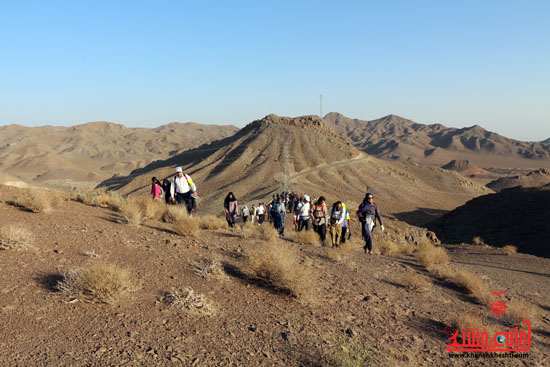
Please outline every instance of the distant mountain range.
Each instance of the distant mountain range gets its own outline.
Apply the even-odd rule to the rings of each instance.
[[[176,154],[214,140],[233,135],[239,129],[234,126],[204,125],[195,123],[172,123],[155,128],[128,128],[123,125],[106,122],[93,122],[69,127],[44,126],[40,127],[25,127],[18,125],[0,126],[0,173],[9,176],[11,180],[17,179],[27,182],[32,182],[49,187],[70,188],[83,185],[93,187],[106,178],[119,174],[124,175],[137,168],[145,166],[155,160],[165,159]]]
[[[368,121],[348,118],[338,113],[329,113],[324,117],[324,121],[341,135],[350,139],[357,148],[380,158],[415,162],[436,165],[441,165],[453,160],[467,160],[479,167],[490,167],[507,168],[550,167],[550,139],[539,142],[524,142],[504,137],[496,133],[488,131],[477,125],[465,128],[449,128],[441,124],[425,125],[394,115],[390,115],[376,120]]]

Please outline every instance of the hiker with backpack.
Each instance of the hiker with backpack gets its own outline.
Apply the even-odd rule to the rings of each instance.
[[[224,200],[224,209],[227,223],[230,228],[234,227],[235,223],[235,219],[238,215],[238,204],[237,200],[232,192],[229,192],[225,199]]]
[[[250,212],[246,204],[242,206],[241,213],[243,219],[243,223],[247,223],[248,218],[250,214]],[[253,224],[253,221],[252,222]]]
[[[151,194],[154,201],[161,199],[163,196],[163,189],[162,189],[160,181],[155,177],[152,178],[152,183]]]
[[[341,243],[345,243],[346,239],[346,234],[348,234],[348,239],[352,238],[351,237],[350,218],[349,212],[346,207],[345,203],[342,202],[342,206],[345,212],[344,221],[342,226]]]
[[[327,219],[327,208],[324,197],[320,196],[315,204],[312,209],[313,221],[313,227],[314,231],[318,233],[323,244],[323,246],[326,239]]]
[[[271,216],[275,227],[278,231],[280,236],[284,236],[284,217],[286,213],[286,209],[283,200],[283,199],[280,195],[276,201],[276,202],[272,204],[271,209]]]
[[[257,208],[258,224],[263,224],[265,217],[265,207],[263,203],[260,203]]]
[[[365,244],[364,249],[365,253],[372,254],[373,230],[376,224],[376,219],[378,219],[380,226],[382,232],[384,232],[384,227],[381,214],[376,204],[373,199],[373,195],[369,192],[366,195],[363,201],[360,205],[356,213],[356,215],[361,223],[362,227],[362,233],[365,240]]]
[[[296,213],[298,221],[298,231],[302,231],[304,227],[308,232],[310,229],[310,213],[311,209],[310,198],[308,195],[303,195],[303,200],[297,204]]]
[[[182,167],[176,167],[176,176],[173,178],[170,189],[171,201],[180,205],[184,205],[185,203],[188,213],[191,214],[196,211],[196,207],[195,198],[197,197],[196,186],[192,179],[189,175],[183,173]]]
[[[330,230],[332,245],[333,249],[339,247],[341,241],[342,235],[342,228],[345,218],[345,209],[344,209],[341,201],[338,201],[333,204],[331,211],[329,223],[330,225]]]

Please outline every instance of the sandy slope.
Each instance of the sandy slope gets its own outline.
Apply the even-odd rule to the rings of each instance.
[[[0,186],[0,216],[8,223],[26,224],[37,237],[34,249],[21,251],[0,251],[0,275],[0,308],[2,313],[0,358],[2,366],[72,366],[326,366],[321,356],[328,355],[336,339],[344,336],[347,329],[383,357],[396,358],[388,366],[478,365],[485,366],[542,366],[548,364],[550,343],[549,288],[550,264],[548,260],[527,255],[504,256],[499,250],[480,246],[448,246],[453,265],[473,271],[486,279],[492,290],[505,291],[509,301],[524,300],[537,310],[538,316],[533,319],[533,341],[529,357],[523,360],[479,359],[451,360],[445,349],[447,343],[444,328],[455,313],[474,314],[480,305],[458,289],[433,279],[433,289],[427,293],[419,293],[405,288],[403,275],[411,271],[428,276],[410,255],[395,258],[378,255],[368,257],[360,252],[360,244],[355,237],[351,251],[341,253],[341,261],[328,258],[325,249],[281,241],[276,245],[298,251],[299,265],[312,275],[309,300],[297,300],[230,271],[224,278],[204,279],[193,273],[195,263],[217,254],[229,270],[239,265],[242,254],[258,246],[257,242],[240,238],[236,233],[226,230],[202,231],[197,239],[173,235],[170,227],[161,222],[149,221],[138,227],[117,223],[118,213],[73,202],[64,202],[50,214],[33,214],[2,203],[21,191]],[[86,267],[96,262],[113,263],[132,270],[137,288],[112,306],[73,302],[56,292],[53,287],[64,272],[79,267]],[[206,296],[218,310],[214,316],[201,316],[176,309],[164,303],[163,293],[190,287]],[[93,250],[99,258],[84,257],[84,252]],[[388,221],[388,233],[393,230],[393,221]]]

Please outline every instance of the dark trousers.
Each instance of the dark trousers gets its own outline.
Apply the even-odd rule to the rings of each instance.
[[[258,223],[261,224],[263,223],[265,218],[265,214],[261,214],[259,215],[258,216]]]
[[[364,221],[361,221],[362,227],[362,234],[364,241],[365,239],[365,244],[364,249],[367,250],[372,251],[372,233],[369,229],[369,227],[368,222]]]
[[[341,238],[341,243],[345,243],[346,239],[345,236],[347,232],[347,227],[342,227]]]
[[[313,227],[314,231],[318,233],[322,242],[324,242],[326,239],[326,224],[319,225],[315,225],[314,223]]]
[[[191,195],[193,194],[190,191],[186,193],[175,193],[175,197],[178,204],[181,205],[186,205],[187,210],[189,214],[196,211],[196,207],[195,200]]]
[[[249,216],[243,216],[243,223],[247,223],[248,217]]]
[[[284,233],[284,218],[283,216],[279,214],[276,214],[272,216],[274,225],[274,227],[278,230],[279,234],[283,235]]]
[[[302,231],[302,230],[305,226],[305,229],[309,231],[310,229],[310,220],[309,218],[307,219],[299,219],[298,224],[298,231]]]

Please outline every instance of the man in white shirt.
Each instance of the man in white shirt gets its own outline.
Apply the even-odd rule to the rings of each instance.
[[[182,167],[176,167],[176,175],[173,179],[170,188],[171,201],[174,203],[176,202],[180,205],[186,204],[187,209],[188,213],[190,214],[196,211],[196,207],[195,198],[197,195],[196,186],[190,176],[183,173]]]

